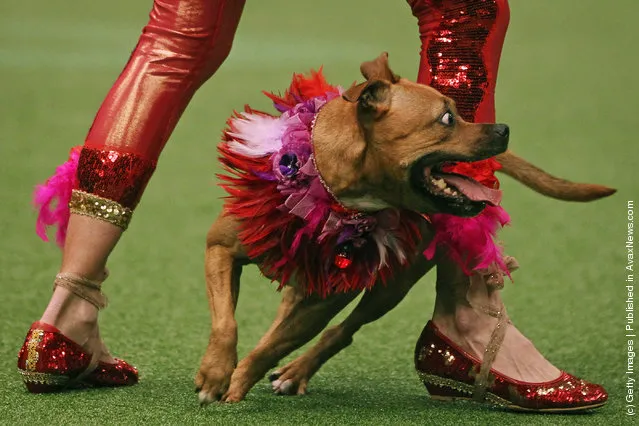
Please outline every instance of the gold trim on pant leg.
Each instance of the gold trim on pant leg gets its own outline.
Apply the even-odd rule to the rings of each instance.
[[[132,209],[123,206],[117,202],[82,191],[78,190],[73,190],[69,205],[70,213],[89,216],[112,224],[126,230],[130,222],[133,213]]]

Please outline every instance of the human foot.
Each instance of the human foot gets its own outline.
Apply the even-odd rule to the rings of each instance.
[[[442,333],[433,322],[429,320],[418,341],[415,352],[415,366],[432,399],[447,401],[461,399],[485,403],[518,411],[559,412],[574,412],[602,407],[607,402],[608,396],[604,388],[599,385],[587,382],[563,371],[554,379],[542,382],[528,382],[516,380],[488,367],[485,382],[480,379],[485,367],[482,362],[466,352]]]
[[[521,410],[572,411],[600,407],[607,401],[607,394],[601,386],[584,381],[559,370],[541,355],[534,346],[509,320],[499,292],[504,284],[503,274],[495,267],[468,277],[448,265],[443,265],[438,271],[437,296],[433,320],[427,324],[417,344],[415,356],[416,367],[432,397],[442,399],[468,398],[471,394],[474,399]],[[507,257],[505,262],[511,272],[519,266],[514,259]]]
[[[555,379],[560,376],[561,371],[551,364],[519,330],[509,320],[502,325],[507,328],[503,339],[491,367],[506,376],[519,381],[535,383],[544,382]],[[480,361],[484,360],[484,355],[490,341],[493,331],[497,325],[498,319],[475,311],[471,308],[459,307],[455,316],[436,315],[433,320],[439,331],[463,350]]]
[[[24,343],[18,355],[18,370],[28,390],[33,393],[54,392],[70,387],[99,386],[99,387],[132,385],[138,383],[138,373],[136,368],[122,360],[116,359],[109,363],[103,362],[63,334],[54,326],[40,322],[36,322],[31,326]]]
[[[536,383],[555,379],[560,376],[560,370],[553,366],[509,320],[499,291],[504,287],[504,274],[498,267],[494,266],[486,270],[476,272],[469,277],[461,273],[457,268],[449,264],[442,266],[442,271],[438,271],[438,290],[436,304],[433,316],[433,322],[444,335],[466,352],[482,362],[488,349],[491,354],[491,359],[486,360],[494,369],[507,376],[520,381]],[[514,272],[519,266],[514,258],[506,257],[504,261],[510,272]]]
[[[80,284],[69,284],[76,275],[60,274],[56,277],[55,289],[50,302],[42,316],[40,322],[54,326],[65,336],[81,346],[86,351],[97,356],[100,362],[111,363],[115,362],[101,338],[98,323],[98,311],[106,306],[106,298],[100,290],[101,285],[108,275],[105,271],[102,280],[96,281],[81,279]]]
[[[32,325],[18,356],[18,368],[29,391],[35,393],[59,391],[71,385],[111,386],[132,385],[138,382],[138,372],[134,367],[124,361],[112,357],[101,339],[97,321],[98,309],[106,306],[106,299],[100,290],[101,281],[92,281],[74,274],[64,273],[56,277],[54,294],[41,320]]]

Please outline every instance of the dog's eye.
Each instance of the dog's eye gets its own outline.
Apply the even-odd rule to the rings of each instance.
[[[449,111],[445,112],[440,118],[439,122],[446,126],[452,126],[454,123],[454,118],[453,114]]]

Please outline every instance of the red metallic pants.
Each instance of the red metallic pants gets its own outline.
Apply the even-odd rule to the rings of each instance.
[[[99,109],[80,156],[78,171],[79,190],[114,201],[131,210],[136,206],[151,175],[161,152],[184,110],[197,89],[214,74],[229,53],[245,0],[155,0],[148,23],[145,27],[139,41],[126,66]]]

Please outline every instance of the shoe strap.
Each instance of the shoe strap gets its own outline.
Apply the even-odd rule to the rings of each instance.
[[[502,344],[505,337],[506,331],[510,322],[506,312],[505,306],[502,305],[501,310],[482,311],[497,318],[497,323],[492,333],[489,341],[485,348],[481,365],[478,373],[475,379],[473,398],[475,401],[484,402],[488,388],[492,385],[489,382],[490,373],[492,365]]]
[[[54,289],[59,286],[68,290],[77,296],[96,306],[99,310],[105,308],[108,304],[107,298],[101,290],[102,281],[94,281],[72,273],[65,272],[57,274],[54,283]]]
[[[482,362],[479,370],[475,378],[473,397],[475,401],[483,402],[490,386],[489,379],[492,365],[503,342],[510,320],[503,304],[499,307],[492,306],[475,302],[471,302],[470,297],[466,297],[466,302],[474,309],[497,319],[497,323],[491,334],[490,339],[484,351]],[[504,273],[497,268],[493,264],[493,268],[478,272],[481,276],[487,288],[491,288],[495,291],[503,289],[504,283]],[[518,269],[519,265],[515,259],[507,256],[504,260],[510,272]]]

